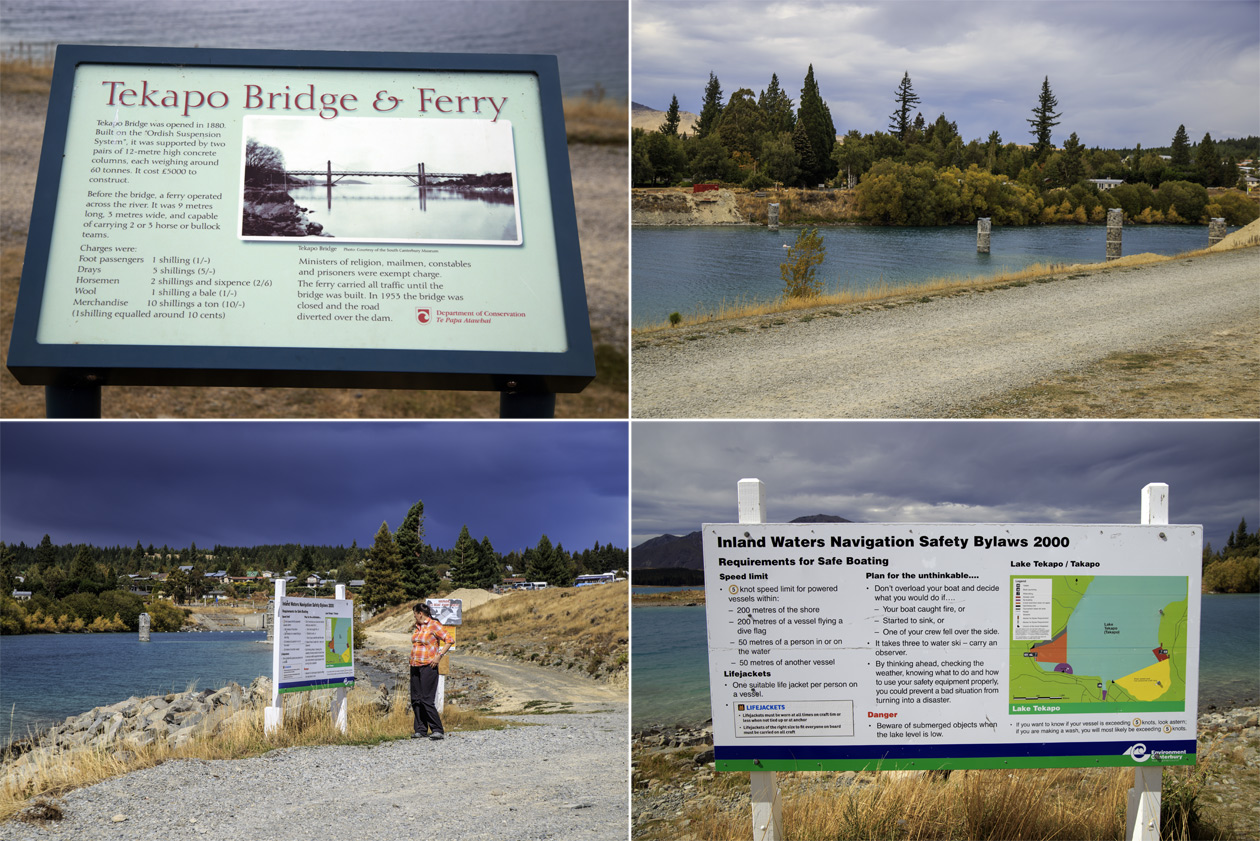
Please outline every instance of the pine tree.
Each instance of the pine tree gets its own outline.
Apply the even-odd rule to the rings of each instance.
[[[438,587],[438,575],[433,566],[433,556],[431,551],[422,539],[425,533],[423,501],[418,501],[412,505],[394,536],[400,557],[402,582],[408,598],[416,600],[425,598]]]
[[[453,586],[457,588],[477,588],[483,586],[480,582],[482,576],[480,566],[481,560],[478,546],[471,536],[466,525],[463,525],[453,550],[449,573]]]
[[[835,142],[835,128],[828,108],[821,98],[811,63],[808,69],[801,93],[800,105],[798,111],[798,123],[802,123],[814,157],[813,168],[806,166],[804,154],[801,165],[809,184],[816,184],[827,180],[832,174],[831,152]]]
[[[695,137],[700,140],[716,130],[723,109],[722,98],[722,91],[720,82],[711,70],[709,80],[706,86],[702,106],[695,129]]]
[[[1038,104],[1032,111],[1034,118],[1026,120],[1032,127],[1030,133],[1035,137],[1034,150],[1039,157],[1051,148],[1051,129],[1059,124],[1060,113],[1054,112],[1058,105],[1049,85],[1047,76],[1044,80],[1038,100]]]
[[[1196,157],[1196,168],[1197,179],[1205,187],[1212,187],[1221,186],[1221,161],[1214,142],[1209,133],[1205,133],[1204,137],[1199,144]]]
[[[1184,123],[1177,128],[1171,146],[1170,164],[1174,169],[1185,171],[1191,167],[1191,148]]]
[[[897,104],[897,108],[890,117],[889,131],[905,143],[912,126],[910,114],[914,106],[920,103],[919,97],[914,93],[908,71],[906,71],[895,95],[894,100]]]
[[[527,558],[526,575],[530,581],[545,581],[551,586],[567,586],[573,582],[567,580],[566,570],[563,570],[560,560],[548,537],[544,533],[541,537],[537,546]]]
[[[373,546],[365,562],[365,582],[361,596],[364,606],[369,610],[375,611],[380,608],[399,604],[406,600],[407,596],[402,580],[401,559],[395,542],[386,522],[383,522],[376,535]]]
[[[765,119],[750,89],[742,88],[733,94],[723,111],[717,130],[717,135],[725,147],[732,152],[739,152],[751,155],[757,151],[756,144],[758,136],[765,131]]]
[[[481,586],[488,589],[502,584],[503,572],[502,563],[495,552],[488,536],[484,536],[479,548],[481,575]]]
[[[774,134],[789,133],[793,130],[795,123],[795,109],[792,100],[781,88],[776,74],[772,72],[772,77],[766,90],[760,93],[758,100],[758,104],[766,119],[767,129]]]
[[[822,286],[815,276],[816,267],[825,261],[825,248],[822,238],[815,229],[802,228],[798,235],[796,242],[787,253],[787,261],[781,264],[781,277],[785,285],[783,294],[785,298],[806,298],[818,295]]]
[[[666,115],[666,118],[659,128],[659,133],[671,137],[677,137],[680,123],[680,118],[678,101],[676,95],[674,95]]]
[[[808,180],[813,172],[817,171],[818,166],[816,154],[812,146],[803,120],[798,120],[793,131],[792,142],[802,180]]]

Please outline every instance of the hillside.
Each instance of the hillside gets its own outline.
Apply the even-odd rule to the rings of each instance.
[[[650,131],[657,131],[666,118],[666,111],[657,110],[641,104],[631,102],[631,127]],[[680,110],[679,114],[680,118],[679,133],[692,133],[698,118],[696,114]]]
[[[631,569],[703,569],[702,536],[700,531],[694,531],[684,536],[666,534],[648,540],[631,549]],[[798,517],[790,522],[794,523],[847,523],[852,521],[834,515],[817,514]]]

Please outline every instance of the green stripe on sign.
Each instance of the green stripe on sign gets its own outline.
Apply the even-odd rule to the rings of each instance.
[[[793,772],[816,771],[965,770],[1002,768],[1017,769],[1107,767],[1159,767],[1177,765],[1195,765],[1196,754],[1179,754],[1158,759],[1154,757],[1139,763],[1124,755],[1052,757],[998,757],[938,759],[826,760],[797,761],[793,760],[718,760],[715,766],[717,771],[749,772],[754,771],[774,771]]]

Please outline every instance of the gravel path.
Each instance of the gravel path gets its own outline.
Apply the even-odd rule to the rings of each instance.
[[[205,839],[384,839],[435,838],[445,841],[484,841],[552,839],[603,841],[628,836],[628,734],[625,705],[612,712],[514,718],[537,725],[506,730],[449,733],[445,741],[405,740],[368,747],[336,746],[284,749],[253,759],[224,761],[178,760],[68,793],[61,800],[65,818],[45,826],[12,821],[0,825],[0,839],[116,839],[130,841]]]
[[[806,323],[792,314],[763,318],[742,324],[705,325],[652,339],[635,339],[632,364],[632,417],[859,418],[937,418],[956,408],[1024,386],[1049,375],[1082,367],[1115,352],[1144,350],[1232,323],[1236,313],[1260,308],[1260,251],[1246,249],[1146,266],[1109,268],[1047,283],[949,297],[873,311],[856,308],[827,318],[825,309]]]

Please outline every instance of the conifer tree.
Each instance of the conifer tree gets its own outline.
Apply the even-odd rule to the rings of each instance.
[[[1184,123],[1177,129],[1171,144],[1170,164],[1173,168],[1184,172],[1191,167],[1191,148]]]
[[[795,110],[792,100],[781,88],[776,74],[772,72],[772,77],[766,90],[761,92],[758,98],[758,104],[766,120],[767,130],[776,134],[792,132],[795,124]]]
[[[471,537],[466,524],[461,530],[452,553],[449,573],[453,586],[457,588],[478,588],[484,586],[480,583],[482,578],[481,559],[477,544]]]
[[[1057,100],[1054,96],[1049,85],[1048,76],[1044,79],[1037,106],[1032,109],[1033,118],[1026,120],[1032,127],[1029,132],[1035,137],[1034,150],[1039,157],[1052,148],[1051,133],[1054,126],[1058,125],[1061,114],[1054,111],[1058,106]]]
[[[821,97],[811,64],[808,68],[801,94],[800,105],[798,111],[798,123],[803,123],[814,158],[813,168],[806,166],[804,154],[802,158],[801,167],[812,185],[828,179],[831,175],[831,154],[835,141],[835,130],[830,111]]]
[[[1199,144],[1196,157],[1196,168],[1197,179],[1205,187],[1212,187],[1221,186],[1221,161],[1214,142],[1209,133],[1205,133],[1204,137]]]
[[[567,586],[573,582],[567,580],[567,570],[562,569],[562,565],[557,553],[545,534],[541,537],[537,546],[527,558],[526,575],[530,581],[545,581],[552,586]]]
[[[703,139],[716,130],[723,109],[721,84],[712,70],[704,94],[702,108],[695,127],[695,138]]]
[[[678,101],[676,95],[674,95],[666,115],[666,118],[659,128],[659,133],[671,137],[677,137],[680,123],[680,118]]]
[[[914,93],[908,71],[906,71],[894,97],[897,107],[890,117],[889,131],[905,143],[912,126],[910,114],[913,109],[920,101],[919,97]]]
[[[372,610],[399,604],[406,600],[407,596],[402,580],[401,559],[395,542],[386,522],[383,522],[376,535],[373,546],[365,562],[365,582],[361,595],[365,608]]]
[[[425,533],[423,500],[412,505],[394,536],[400,558],[402,583],[408,599],[423,599],[436,590],[439,580],[434,564],[434,557],[431,548],[421,540]]]
[[[484,536],[479,548],[482,573],[482,586],[486,588],[492,588],[502,583],[503,573],[502,563],[495,552],[488,536]]]

